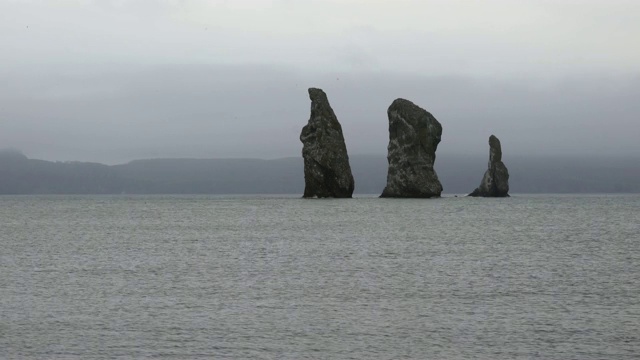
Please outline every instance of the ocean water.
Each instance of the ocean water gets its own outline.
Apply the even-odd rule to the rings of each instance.
[[[114,358],[221,359],[634,359],[640,358],[640,195],[517,195],[508,199],[449,198],[435,199],[382,199],[367,197],[345,200],[305,200],[293,197],[133,196],[0,196],[0,359],[110,359]]]

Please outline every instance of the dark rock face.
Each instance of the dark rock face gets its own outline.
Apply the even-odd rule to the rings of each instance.
[[[308,90],[311,101],[311,114],[307,125],[303,127],[300,137],[303,147],[302,153],[304,161],[305,184],[304,197],[320,197],[351,198],[354,190],[354,183],[341,126],[329,103],[326,95],[321,89],[311,88]]]
[[[387,184],[381,196],[382,197],[424,198],[439,197],[443,189],[434,169],[435,153],[438,145],[441,140],[442,130],[441,124],[428,112],[410,101],[403,99],[396,99],[388,109],[389,128],[388,165]]]
[[[490,157],[487,170],[485,173],[480,186],[473,191],[469,196],[480,197],[508,197],[509,186],[508,182],[509,178],[509,174],[505,165],[502,161],[502,154],[500,140],[492,134],[489,139],[490,151]]]

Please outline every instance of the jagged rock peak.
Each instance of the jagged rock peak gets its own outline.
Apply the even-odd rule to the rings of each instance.
[[[490,151],[490,158],[489,163],[500,162],[502,161],[502,156],[501,145],[499,140],[496,136],[492,135],[491,135],[489,139]]]
[[[380,197],[428,198],[440,196],[443,189],[434,169],[435,155],[442,133],[442,126],[433,115],[408,100],[399,98],[393,101],[387,111],[389,123],[388,167],[387,184]]]
[[[341,126],[323,90],[311,87],[308,91],[311,102],[311,114],[307,125],[303,127],[300,137],[303,147],[302,153],[304,161],[305,186],[304,197],[322,197],[351,198],[354,190],[354,182]]]
[[[322,89],[316,88],[309,88],[308,91],[311,101],[316,101],[326,103],[328,104],[328,99],[326,94]]]
[[[469,196],[480,197],[508,197],[509,186],[508,182],[509,178],[509,174],[505,165],[502,161],[502,153],[500,141],[496,136],[491,135],[489,139],[490,153],[488,168],[483,177],[480,186],[473,191]]]

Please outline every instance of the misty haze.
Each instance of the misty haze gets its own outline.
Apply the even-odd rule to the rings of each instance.
[[[429,359],[633,359],[640,351],[640,249],[638,245],[640,197],[640,27],[638,1],[376,0],[157,0],[88,0],[10,1],[0,1],[0,261],[0,358],[33,359],[171,358],[176,359]]]
[[[557,79],[499,79],[487,77],[415,75],[391,72],[319,73],[315,70],[297,71],[275,66],[168,65],[164,66],[90,66],[86,69],[69,66],[51,65],[37,68],[5,69],[3,74],[1,143],[8,147],[18,148],[31,158],[64,161],[74,160],[116,164],[144,158],[274,158],[299,156],[301,145],[297,137],[308,116],[307,87],[315,86],[325,89],[343,126],[349,152],[353,154],[385,155],[388,136],[386,109],[397,96],[410,99],[435,115],[443,124],[443,138],[438,154],[486,154],[486,138],[494,132],[502,139],[504,148],[512,155],[615,155],[640,157],[637,135],[640,131],[640,76],[564,76]]]

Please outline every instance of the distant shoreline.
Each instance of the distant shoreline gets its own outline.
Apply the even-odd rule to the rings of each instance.
[[[210,194],[230,195],[281,194],[302,195],[304,186],[303,162],[302,157],[290,157],[270,160],[260,159],[158,159],[136,160],[125,164],[115,165],[81,162],[58,162],[30,159],[21,153],[0,151],[0,194]],[[510,183],[513,194],[610,194],[640,193],[640,157],[546,156],[507,156],[505,161],[511,175]],[[466,195],[478,185],[478,176],[486,170],[486,153],[469,156],[445,154],[438,154],[435,165],[438,176],[443,186],[445,196]],[[355,195],[370,194],[379,195],[386,183],[387,160],[385,155],[351,155],[350,160],[355,181]]]

